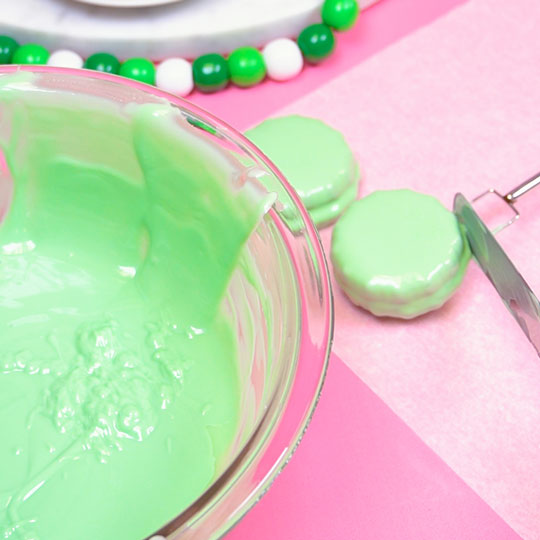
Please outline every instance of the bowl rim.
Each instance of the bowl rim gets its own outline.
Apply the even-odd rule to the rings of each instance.
[[[293,202],[305,225],[305,236],[313,250],[313,260],[320,273],[320,302],[323,309],[324,325],[324,334],[320,339],[321,362],[319,371],[315,376],[315,391],[304,405],[302,416],[295,423],[294,436],[257,485],[233,515],[228,517],[225,527],[214,538],[222,538],[233,528],[262,497],[289,461],[299,444],[312,418],[320,397],[326,376],[332,346],[334,327],[334,304],[329,269],[319,234],[298,194],[273,162],[254,144],[236,129],[203,108],[181,97],[169,93],[151,85],[116,75],[91,70],[56,67],[43,65],[1,65],[0,76],[21,72],[55,75],[63,75],[86,79],[91,79],[113,83],[139,91],[165,100],[182,110],[202,118],[211,126],[260,160],[277,179]],[[201,518],[204,514],[201,510],[213,496],[217,504],[228,492],[222,488],[235,479],[231,472],[240,461],[248,458],[247,465],[255,460],[258,452],[253,452],[251,456],[245,454],[250,442],[261,427],[265,416],[264,414],[247,441],[237,455],[199,497],[168,523],[147,538],[150,539],[175,533],[177,525]],[[304,306],[302,301],[301,313],[304,319]],[[296,367],[293,378],[297,376]],[[293,392],[291,388],[287,397]],[[287,402],[283,410],[287,410]],[[294,386],[295,380],[290,385]]]

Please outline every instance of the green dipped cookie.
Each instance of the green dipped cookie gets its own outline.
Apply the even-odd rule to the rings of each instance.
[[[315,224],[321,228],[333,223],[356,198],[359,178],[358,166],[351,150],[341,133],[319,120],[312,118],[294,115],[266,120],[244,134],[270,158],[297,192]],[[283,212],[287,215],[287,207]]]
[[[386,316],[410,319],[440,307],[450,298],[463,279],[470,257],[469,246],[454,214],[448,210],[434,197],[405,189],[386,191],[376,191],[352,204],[340,219],[333,230],[331,250],[331,257],[337,282],[351,301],[378,316]]]

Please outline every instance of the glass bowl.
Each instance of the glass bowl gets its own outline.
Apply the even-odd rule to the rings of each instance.
[[[81,97],[128,114],[130,104],[170,104],[177,112],[176,128],[196,135],[201,142],[236,164],[228,179],[232,188],[248,183],[256,190],[275,193],[278,198],[266,213],[245,247],[224,299],[223,308],[237,331],[238,367],[241,391],[240,419],[234,441],[218,467],[214,480],[201,495],[186,508],[178,508],[178,515],[153,534],[170,539],[214,539],[223,537],[263,495],[293,454],[310,420],[319,397],[327,366],[333,330],[332,298],[328,271],[318,234],[299,198],[276,167],[251,143],[239,133],[213,116],[184,100],[144,84],[97,72],[33,66],[0,66],[0,80],[17,72],[29,73],[29,86],[38,91]],[[0,195],[5,192],[8,172],[4,166],[0,172]],[[0,93],[0,117],[5,113]],[[183,143],[172,138],[171,145]]]

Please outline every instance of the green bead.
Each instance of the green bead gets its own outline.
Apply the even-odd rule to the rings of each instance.
[[[19,45],[17,41],[10,37],[6,36],[0,36],[0,64],[7,64],[11,63],[14,52],[18,49]]]
[[[12,59],[12,64],[46,64],[50,54],[45,48],[40,45],[31,43],[20,46],[14,53]]]
[[[252,47],[242,47],[232,52],[228,59],[228,66],[232,82],[238,86],[243,87],[249,87],[257,84],[266,76],[266,68],[262,54],[256,49]]]
[[[222,89],[227,85],[229,78],[229,71],[227,62],[224,57],[218,54],[206,54],[196,59],[193,63],[193,75],[195,84],[200,91],[205,92],[214,92]]]
[[[339,31],[348,30],[354,25],[358,17],[359,11],[359,6],[357,0],[325,0],[325,1],[322,7],[322,19],[325,24]]]
[[[114,74],[118,74],[120,69],[120,63],[118,59],[114,56],[108,53],[95,53],[87,58],[84,66],[85,68],[102,72]]]
[[[311,63],[319,63],[327,57],[333,52],[335,45],[335,40],[331,29],[325,24],[314,24],[305,28],[300,34],[298,38],[298,44],[306,60]]]
[[[122,76],[148,84],[155,84],[155,66],[151,61],[144,58],[132,58],[125,61],[120,67],[119,74]]]

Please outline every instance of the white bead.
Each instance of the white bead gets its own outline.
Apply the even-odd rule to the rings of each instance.
[[[287,38],[279,38],[268,43],[264,48],[262,52],[265,62],[268,76],[273,79],[279,81],[283,81],[291,79],[297,76],[301,71],[303,67],[303,57],[297,43]]]
[[[192,66],[187,60],[180,58],[170,58],[159,64],[156,69],[156,86],[165,91],[181,96],[186,96],[192,91],[194,86],[193,77]]]
[[[82,68],[84,63],[82,57],[76,53],[72,51],[68,50],[57,50],[50,55],[47,64],[50,66],[72,68]]]

